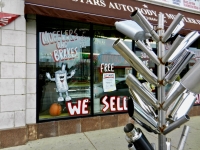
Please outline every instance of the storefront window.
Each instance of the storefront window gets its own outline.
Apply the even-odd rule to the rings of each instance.
[[[93,115],[112,113],[125,112],[127,111],[127,105],[126,100],[130,95],[128,86],[126,83],[126,78],[129,73],[133,73],[141,82],[141,83],[146,82],[113,47],[113,43],[119,38],[123,40],[127,47],[132,50],[133,41],[119,32],[114,27],[78,22],[55,18],[41,17],[41,16],[37,18],[37,28],[38,32],[37,36],[38,46],[37,85],[37,96],[38,120],[41,121],[51,119],[56,119],[74,117]],[[155,74],[155,64],[150,60],[148,56],[136,47],[134,48],[135,53]],[[154,87],[150,85],[149,87],[152,87],[152,92],[154,92]]]
[[[45,17],[38,17],[38,43],[39,55],[38,62],[39,60],[38,69],[38,81],[37,90],[39,114],[39,120],[78,116],[89,115],[91,111],[90,105],[91,101],[90,78],[90,25],[85,23],[76,22],[58,19],[54,19]]]
[[[93,50],[94,60],[94,113],[97,114],[118,112],[122,112],[127,111],[127,107],[126,102],[127,96],[129,96],[129,90],[127,84],[125,83],[125,79],[127,74],[132,72],[132,68],[128,63],[112,46],[115,41],[119,38],[124,38],[123,35],[117,32],[114,27],[110,27],[100,26],[95,25],[94,28]],[[127,46],[132,50],[132,40],[128,39],[123,40]]]

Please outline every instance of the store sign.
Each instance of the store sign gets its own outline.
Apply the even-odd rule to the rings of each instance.
[[[183,31],[182,29],[183,34],[190,32],[192,30],[199,30],[200,24],[200,14],[189,13],[184,11],[178,10],[143,2],[130,0],[123,1],[121,0],[61,0],[56,3],[53,1],[46,1],[26,0],[25,13],[31,13],[43,15],[47,15],[46,13],[48,12],[48,16],[64,18],[76,20],[80,20],[114,26],[115,21],[130,19],[130,14],[136,10],[140,10],[145,17],[149,20],[152,25],[157,25],[158,21],[158,15],[160,12],[164,14],[165,20],[165,26],[169,26],[177,14],[180,13],[184,16],[183,20],[185,21],[185,25]],[[192,7],[196,8],[199,2],[198,1],[194,2],[190,0],[183,0],[183,6],[191,8]],[[174,3],[178,3],[178,1],[169,0]]]
[[[178,6],[186,8],[193,10],[200,10],[200,1],[198,0],[154,0],[157,1],[165,3],[175,5],[173,6]]]
[[[126,12],[130,12],[130,13],[136,10],[140,10],[143,15],[150,21],[156,21],[157,24],[158,14],[161,12],[164,14],[164,17],[167,23],[169,19],[170,20],[171,20],[170,22],[174,19],[176,14],[171,13],[168,12],[158,11],[158,9],[152,8],[151,9],[151,4],[147,4],[143,3],[142,7],[134,6],[134,2],[132,5],[128,5],[125,3],[121,3],[113,2],[106,0],[102,0],[98,2],[100,3],[96,3],[89,0],[84,0],[86,1],[80,0],[71,0],[74,2],[79,2],[83,4],[84,3],[89,5],[93,5],[102,7],[106,7],[110,9],[122,11]],[[188,23],[200,25],[200,18],[198,19],[191,18],[186,16],[183,18],[186,23]],[[183,2],[184,7],[185,6],[192,7],[192,5],[194,6],[196,5],[191,2],[189,2],[185,0]],[[198,7],[199,9],[199,6]]]
[[[19,17],[19,15],[7,13],[0,12],[0,27],[8,25],[9,23],[13,21],[18,17]]]

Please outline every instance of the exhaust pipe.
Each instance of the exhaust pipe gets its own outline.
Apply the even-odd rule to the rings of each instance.
[[[183,93],[181,97],[178,100],[174,106],[174,107],[169,114],[169,118],[174,121],[178,120],[180,118],[188,113],[195,102],[196,99],[195,94],[194,94],[190,92],[186,93]]]
[[[162,109],[165,110],[170,106],[173,101],[177,99],[184,90],[186,89],[195,94],[196,94],[200,93],[200,74],[199,76],[200,68],[200,61],[199,61],[184,75],[185,76],[181,79],[180,84],[177,89],[176,92],[172,93],[170,97],[167,98],[162,106]]]
[[[186,66],[194,55],[196,54],[192,52],[187,50],[184,50],[179,57],[179,58],[176,59],[172,64],[172,66],[170,70],[166,73],[165,77],[164,81],[165,79],[165,82],[170,83],[174,81]]]
[[[138,104],[134,102],[134,118],[136,118],[145,124],[149,126],[154,130],[158,131],[159,132],[158,128],[158,124],[157,121],[153,118],[154,117],[150,115],[145,112]]]
[[[157,116],[152,107],[148,105],[145,103],[144,102],[139,96],[136,92],[133,92],[135,91],[129,88],[129,92],[134,100],[138,103],[138,106],[139,104],[141,108],[142,107],[145,112],[151,114],[153,116],[155,117],[153,118],[157,118]]]
[[[176,90],[170,93],[170,97],[169,95],[164,102],[163,106],[162,107],[163,110],[167,110],[170,105],[180,96],[180,94],[184,92],[185,88],[180,84],[179,85],[176,89]]]
[[[181,126],[183,124],[190,120],[190,117],[188,115],[184,115],[186,116],[183,116],[174,122],[170,124],[169,125],[168,127],[164,129],[163,134],[165,135],[177,128]]]
[[[125,137],[126,139],[129,144],[130,148],[132,148],[131,150],[134,150],[133,147],[134,144],[135,149],[138,150],[154,150],[153,148],[143,133],[140,128],[136,128],[132,123],[127,124],[124,128],[124,132],[126,133],[126,137]],[[133,145],[131,145],[132,143]]]
[[[137,113],[135,110],[135,106],[132,98],[129,98],[128,101],[128,111],[129,117],[130,117],[134,120],[141,126],[147,130],[149,132],[155,132],[153,133],[157,134],[161,132],[157,130],[157,127],[156,130],[154,126],[155,126],[157,125],[153,125],[153,129],[151,125],[150,127],[148,122],[147,124],[145,120],[144,122],[142,118],[142,121],[137,118],[141,118],[140,117],[136,118],[134,114],[138,114]],[[154,124],[156,124],[156,121],[154,121]],[[150,115],[147,113],[150,117],[152,115]],[[141,110],[142,110],[142,109],[140,106]],[[152,116],[151,118],[153,118]]]
[[[156,109],[160,108],[159,107],[158,101],[157,100],[154,95],[141,84],[132,74],[128,74],[128,75],[126,79],[126,83],[129,87],[130,89],[134,89],[135,92],[148,104]]]
[[[158,60],[157,55],[151,50],[153,49],[150,49],[144,44],[145,43],[139,40],[135,42],[137,43],[136,44],[138,47],[139,48],[146,53],[149,57],[156,65],[160,65],[160,61]]]
[[[178,44],[179,46],[182,41],[183,41],[184,37],[183,37],[179,35],[178,36],[173,43],[171,47],[166,53],[162,59],[162,62],[165,64],[176,49],[178,46]]]
[[[178,149],[176,150],[183,150],[185,145],[185,141],[186,142],[189,131],[190,127],[185,125],[183,129],[181,137],[179,142]]]
[[[143,76],[145,80],[146,80],[150,83],[154,84],[154,85],[158,86],[159,84],[157,80],[157,76],[145,66],[145,64],[135,55],[133,51],[132,51],[124,44],[122,40],[119,39],[114,42],[113,47],[117,52],[118,50],[118,53],[122,55],[125,60],[134,68]]]

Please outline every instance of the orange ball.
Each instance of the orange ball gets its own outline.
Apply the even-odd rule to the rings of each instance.
[[[49,113],[51,116],[59,116],[61,113],[62,108],[60,104],[56,103],[54,103],[50,106]]]

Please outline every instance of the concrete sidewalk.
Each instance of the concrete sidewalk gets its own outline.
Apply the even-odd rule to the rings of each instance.
[[[125,139],[125,134],[123,130],[124,126],[120,127],[112,128],[109,129],[99,130],[81,133],[62,136],[56,137],[46,138],[33,141],[29,141],[26,145],[19,146],[7,148],[2,149],[5,150],[128,150],[127,146],[128,144]],[[167,138],[171,138],[171,150],[176,150],[179,142],[182,131],[184,125],[189,125],[190,129],[185,146],[184,150],[196,150],[200,149],[200,116],[195,116],[190,118],[190,121],[181,126],[181,128],[178,128],[166,135]],[[145,132],[147,131],[138,125],[135,125],[138,127],[142,130],[145,136],[146,136],[150,143],[155,143],[156,145],[156,150],[158,150],[158,136],[152,133]]]

